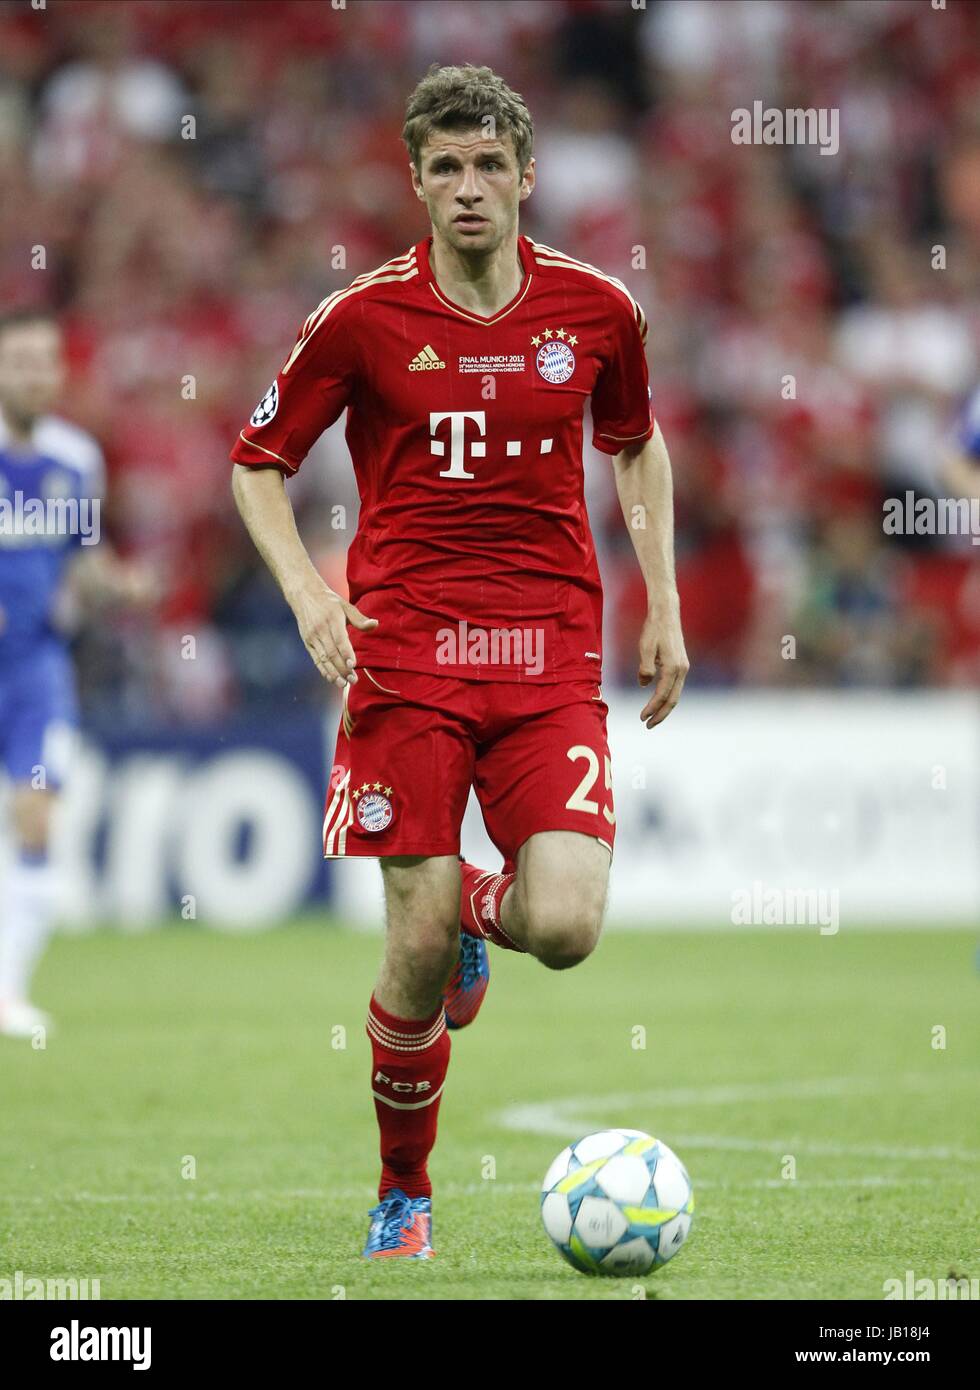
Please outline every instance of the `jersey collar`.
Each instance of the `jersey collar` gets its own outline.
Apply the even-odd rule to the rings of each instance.
[[[507,316],[521,303],[528,293],[533,278],[534,256],[526,237],[518,236],[518,253],[524,273],[524,277],[517,292],[510,302],[495,314],[489,317],[477,314],[456,304],[446,296],[437,283],[432,269],[429,254],[432,241],[431,236],[416,245],[416,255],[421,283],[428,285],[429,291],[441,306],[466,321],[485,326],[492,326]]]

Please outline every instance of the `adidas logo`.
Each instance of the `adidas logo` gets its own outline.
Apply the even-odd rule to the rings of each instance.
[[[408,365],[408,371],[424,371],[445,369],[446,364],[440,360],[431,345],[427,344],[412,360]]]

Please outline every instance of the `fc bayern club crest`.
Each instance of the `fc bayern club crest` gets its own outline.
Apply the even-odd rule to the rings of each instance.
[[[561,384],[569,380],[575,369],[575,356],[566,342],[559,340],[551,340],[542,344],[538,351],[535,361],[538,372],[550,384]]]
[[[370,833],[378,833],[387,829],[393,818],[393,810],[390,798],[392,787],[382,787],[382,783],[366,784],[352,792],[352,798],[356,803],[356,813],[358,822],[362,829]]]
[[[250,417],[250,424],[257,427],[269,423],[275,416],[278,406],[278,385],[274,381]]]

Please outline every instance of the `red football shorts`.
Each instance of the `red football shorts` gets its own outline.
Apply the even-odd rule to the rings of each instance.
[[[357,684],[346,687],[322,833],[325,858],[457,855],[460,847],[460,829],[471,786],[476,790],[488,834],[505,859],[514,859],[520,846],[535,832],[571,830],[601,839],[612,853],[615,826],[606,725],[607,708],[594,682],[532,684],[480,682],[420,673],[359,668]]]

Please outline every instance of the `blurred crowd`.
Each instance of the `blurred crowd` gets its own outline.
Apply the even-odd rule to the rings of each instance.
[[[522,230],[624,279],[647,312],[652,395],[675,465],[679,589],[695,685],[908,687],[975,684],[980,678],[980,552],[966,539],[884,535],[881,503],[891,495],[944,495],[942,463],[957,412],[980,376],[980,6],[961,0],[737,0],[512,0],[147,0],[51,0],[37,11],[24,1],[0,5],[0,304],[54,307],[67,330],[72,380],[63,411],[101,441],[109,468],[108,534],[124,554],[141,557],[159,579],[153,616],[130,614],[85,629],[76,643],[90,713],[202,720],[323,697],[290,618],[230,503],[228,449],[316,302],[427,234],[399,138],[406,96],[432,61],[488,63],[525,97],[535,122],[538,189],[522,210]],[[645,594],[618,507],[608,460],[588,451],[587,489],[607,595],[606,680],[633,681]],[[356,525],[356,492],[339,422],[289,486],[306,541],[328,582],[342,588],[345,551]],[[732,144],[732,111],[762,106],[838,108],[841,147]],[[183,635],[196,637],[195,661],[184,660]]]

